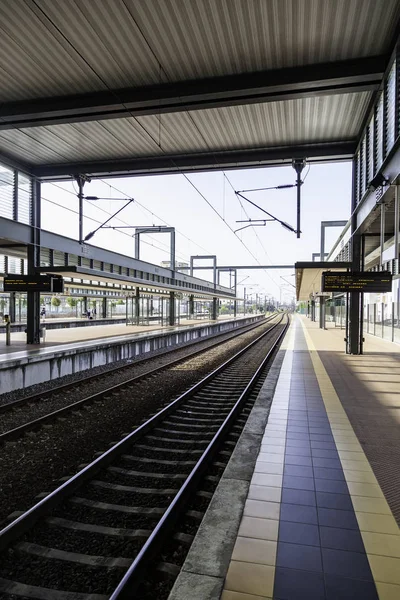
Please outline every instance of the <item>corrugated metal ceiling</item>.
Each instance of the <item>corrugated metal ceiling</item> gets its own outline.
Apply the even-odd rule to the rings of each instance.
[[[256,104],[171,114],[71,124],[3,131],[0,132],[0,145],[6,147],[11,155],[36,164],[40,164],[128,157],[151,156],[188,152],[200,152],[226,150],[237,148],[261,148],[294,144],[353,139],[358,132],[362,118],[371,97],[371,92],[323,96],[270,103]]]
[[[400,17],[400,0],[201,0],[0,0],[0,102],[7,102],[188,80],[365,57],[386,53]],[[258,148],[357,139],[372,92],[357,92],[177,113],[14,129],[0,131],[0,151],[9,157],[35,165],[238,149],[243,148]]]
[[[134,86],[269,69],[377,55],[386,52],[400,14],[399,0],[249,0],[14,0],[0,3],[0,101],[69,94],[129,86]]]

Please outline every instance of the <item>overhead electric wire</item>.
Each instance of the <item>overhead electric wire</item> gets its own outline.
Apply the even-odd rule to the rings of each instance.
[[[72,213],[79,216],[79,211],[64,206],[54,201],[49,199],[42,196],[41,199],[58,207],[62,209]],[[164,248],[162,248],[153,243],[146,242],[145,240],[141,240],[143,244],[151,246],[163,252],[165,252]],[[102,224],[102,222],[94,218],[95,217],[86,216],[86,220],[87,219],[97,224]],[[116,232],[126,236],[132,239],[132,235],[123,231],[119,231],[117,227]],[[186,262],[187,258],[183,255],[177,254],[182,260]],[[99,209],[108,214],[104,209]],[[164,245],[168,248],[170,246]]]
[[[41,6],[39,6],[35,0],[32,0],[37,8],[59,33],[70,47],[76,52],[89,68],[109,91],[127,111],[138,125],[165,155],[165,152],[161,146],[153,137],[150,133],[125,104],[118,95],[97,72],[81,53],[77,49],[53,21],[46,13]],[[171,158],[172,163],[191,185],[200,195],[230,230],[259,265],[260,263],[258,260],[242,240],[236,235],[234,231],[219,213],[187,176]],[[128,8],[128,11],[145,41],[158,63],[159,67],[164,73],[168,81],[170,79],[166,72],[156,54],[146,38],[132,14]],[[199,129],[190,114],[189,117],[199,132]],[[207,146],[208,145],[202,133],[201,135]],[[219,164],[214,155],[217,166]],[[268,274],[272,281],[272,277]],[[161,119],[160,126],[161,128]]]

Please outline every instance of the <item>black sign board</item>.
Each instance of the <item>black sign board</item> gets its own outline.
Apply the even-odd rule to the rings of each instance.
[[[352,273],[344,272],[328,272],[322,272],[322,291],[327,292],[362,292],[379,293],[390,292],[392,288],[392,274],[389,272],[356,272]]]
[[[44,275],[46,276],[36,275],[14,275],[4,277],[3,288],[4,292],[26,292],[31,291],[36,292],[63,293],[63,277]]]

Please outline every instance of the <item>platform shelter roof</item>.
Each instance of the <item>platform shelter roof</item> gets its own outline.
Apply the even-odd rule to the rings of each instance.
[[[96,176],[176,172],[280,164],[302,157],[317,161],[352,158],[394,47],[400,15],[400,0],[285,0],[33,0],[15,0],[0,3],[0,160],[19,167],[43,180],[66,179],[81,173]]]

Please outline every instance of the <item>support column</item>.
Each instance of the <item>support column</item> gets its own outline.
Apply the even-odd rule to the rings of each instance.
[[[395,260],[395,269],[394,274],[399,274],[399,232],[400,222],[399,189],[399,185],[395,185],[395,191],[394,224],[394,244],[395,252],[394,256]]]
[[[88,300],[87,296],[84,296],[82,302],[82,311],[85,315],[85,316],[87,315],[88,305]]]
[[[313,299],[311,299],[311,321],[315,322],[315,300]]]
[[[175,292],[170,292],[169,299],[169,325],[174,327],[175,323],[176,308],[175,305]]]
[[[135,317],[136,325],[139,325],[140,315],[140,292],[139,288],[136,288],[135,299]]]
[[[102,318],[107,318],[107,299],[108,298],[104,297],[102,299]]]
[[[346,348],[346,353],[357,355],[362,353],[363,323],[361,316],[362,294],[352,291],[349,295],[349,311],[348,334]],[[357,226],[357,216],[355,213],[356,204],[355,200],[356,196],[355,192],[356,188],[355,163],[353,159],[352,173],[353,177],[352,199],[351,236],[352,264],[352,272],[359,272],[361,265],[361,236],[356,234]]]
[[[189,298],[189,319],[192,320],[194,316],[194,295],[190,295]]]
[[[10,323],[14,323],[16,320],[16,296],[15,292],[10,292],[9,301],[9,315]]]
[[[33,187],[32,214],[32,242],[27,249],[27,275],[36,275],[35,269],[40,263],[40,240],[41,214],[41,186],[39,181],[33,180]],[[27,292],[27,344],[40,344],[40,292]]]
[[[321,329],[325,329],[325,298],[321,296],[320,299],[320,307],[319,322],[319,326]]]
[[[211,316],[212,320],[217,320],[218,316],[218,311],[219,313],[218,306],[218,298],[214,297],[213,296],[212,303],[212,314]]]

